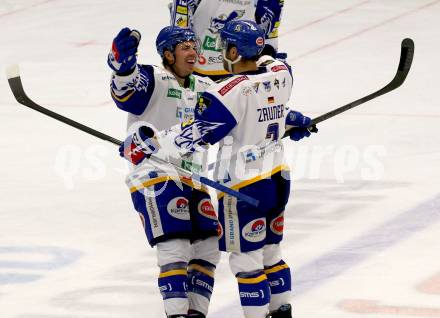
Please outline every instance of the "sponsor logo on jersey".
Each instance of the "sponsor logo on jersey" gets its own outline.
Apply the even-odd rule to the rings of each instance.
[[[203,65],[205,65],[207,61],[205,57],[201,54],[199,54],[198,59],[198,64]]]
[[[248,241],[253,242],[259,242],[265,239],[266,235],[266,227],[265,218],[260,218],[250,222],[243,227],[242,234],[243,238]]]
[[[270,224],[270,228],[272,231],[273,232],[278,235],[282,235],[283,234],[284,224],[284,213],[279,214],[276,218],[272,220]]]
[[[272,72],[276,72],[284,70],[288,70],[288,69],[286,65],[275,65],[277,66],[273,66],[271,69]]]
[[[167,93],[167,97],[181,99],[182,95],[182,91],[178,89],[173,88],[169,88]]]
[[[241,82],[248,79],[249,78],[245,75],[241,76],[240,76],[229,82],[218,91],[218,93],[222,96],[226,95],[230,90]]]
[[[267,146],[263,146],[250,150],[247,151],[243,156],[246,163],[248,163],[264,157],[272,153],[277,153],[283,150],[283,145],[280,143],[271,143]]]
[[[282,103],[281,105],[269,106],[270,107],[258,108],[257,110],[259,117],[258,122],[263,122],[277,119],[285,117],[284,116],[284,106]]]
[[[178,13],[183,14],[187,14],[188,12],[187,7],[179,5],[178,4],[176,11]]]
[[[246,6],[252,3],[251,2],[250,0],[219,0],[219,1],[228,3],[233,4],[237,4],[242,6]]]
[[[216,64],[224,62],[223,61],[223,57],[221,54],[217,56],[212,56],[208,57],[208,65]]]
[[[177,81],[175,77],[168,75],[164,75],[160,78],[164,81],[166,80],[170,80]]]
[[[262,290],[261,289],[258,293],[257,291],[251,292],[246,292],[242,291],[238,294],[240,294],[240,298],[260,298],[260,294],[262,299],[263,298],[264,300],[264,291]]]
[[[253,151],[250,150],[246,152],[245,157],[245,162],[247,163],[257,160],[257,156],[256,155]]]
[[[202,167],[202,166],[193,162],[189,160],[182,160],[181,163],[181,167],[186,170],[189,171],[196,172],[196,173],[201,171]]]
[[[208,36],[205,37],[205,38],[202,46],[204,50],[212,51],[216,51],[217,52],[221,51],[221,49],[216,49],[216,38]]]
[[[279,91],[280,83],[278,79],[277,79],[275,79],[274,81],[274,85]]]
[[[217,220],[217,216],[215,212],[215,210],[210,200],[211,199],[204,199],[200,201],[198,205],[198,212],[202,215],[208,218],[215,220]]]
[[[161,232],[161,222],[160,217],[155,200],[155,198],[154,198],[150,196],[146,197],[146,206],[148,213],[150,219],[151,227],[153,234],[154,235],[159,232]]]
[[[266,92],[270,92],[272,88],[271,87],[271,83],[270,81],[266,81],[262,83]]]
[[[182,220],[190,220],[189,208],[187,199],[183,197],[176,197],[169,202],[167,206],[167,210],[170,215],[175,218]]]

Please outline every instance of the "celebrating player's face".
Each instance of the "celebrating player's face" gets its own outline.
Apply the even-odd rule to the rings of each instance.
[[[176,60],[174,65],[175,69],[179,76],[184,77],[192,73],[195,64],[197,60],[198,54],[198,47],[194,41],[188,41],[177,44],[175,50],[175,56]]]

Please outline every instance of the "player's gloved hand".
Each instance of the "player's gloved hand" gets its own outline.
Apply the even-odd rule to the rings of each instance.
[[[126,75],[131,74],[135,67],[137,62],[136,56],[138,47],[141,37],[139,31],[135,30],[131,30],[127,27],[122,29],[114,39],[112,44],[112,48],[109,53],[107,62],[110,67],[119,75]]]
[[[318,132],[317,128],[313,125],[311,126],[312,121],[310,117],[304,116],[302,113],[294,111],[290,111],[286,118],[286,127],[293,126],[289,131],[289,136],[291,140],[298,141],[302,139],[311,135],[311,132]]]
[[[255,15],[256,21],[259,26],[262,27],[265,32],[266,36],[267,36],[273,31],[275,24],[279,20],[281,13],[282,6],[281,1],[277,0],[258,0]]]
[[[127,137],[123,143],[119,148],[119,153],[121,157],[123,157],[132,163],[137,165],[150,156],[155,153],[159,151],[160,145],[154,137],[155,133],[154,133],[153,129],[147,126],[141,126],[131,135]]]

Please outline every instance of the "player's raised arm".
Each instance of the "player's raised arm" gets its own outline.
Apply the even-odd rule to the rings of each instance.
[[[184,28],[192,28],[192,17],[197,7],[200,0],[174,0],[169,2],[170,16],[170,25],[174,26],[178,26]]]
[[[282,10],[284,5],[284,0],[258,0],[257,5],[256,3],[255,20],[256,22],[265,32],[266,45],[263,53],[275,57],[278,49],[278,31],[281,21]]]
[[[138,31],[127,28],[123,28],[113,40],[112,47],[107,60],[109,66],[113,71],[111,82],[111,95],[118,108],[133,114],[138,115],[142,114],[147,107],[154,89],[155,81],[154,83],[153,67],[148,65],[141,65],[137,64],[137,52],[141,36]]]

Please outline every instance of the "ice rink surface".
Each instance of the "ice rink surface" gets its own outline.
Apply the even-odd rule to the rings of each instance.
[[[289,162],[292,168],[293,188],[286,212],[284,254],[293,271],[295,294],[293,302],[296,317],[330,318],[383,317],[440,317],[440,99],[439,94],[440,0],[287,0],[280,33],[280,50],[287,52],[296,74],[291,106],[313,117],[366,95],[382,87],[394,76],[399,58],[401,40],[408,36],[415,41],[414,63],[406,82],[401,88],[321,124],[319,134],[299,143],[287,142]],[[1,137],[0,176],[0,318],[124,318],[163,317],[161,298],[156,288],[157,269],[153,250],[148,247],[137,215],[133,211],[124,179],[126,164],[118,157],[116,147],[68,127],[20,105],[15,102],[4,75],[0,82],[0,133]],[[138,29],[143,35],[139,53],[139,62],[156,64],[160,62],[154,46],[155,35],[168,21],[167,0],[90,1],[80,0],[0,0],[0,71],[14,63],[20,63],[25,88],[31,98],[55,111],[120,139],[124,137],[125,115],[114,106],[109,95],[110,71],[105,63],[113,36],[124,26]],[[224,256],[219,266],[209,318],[242,318],[235,282]]]

